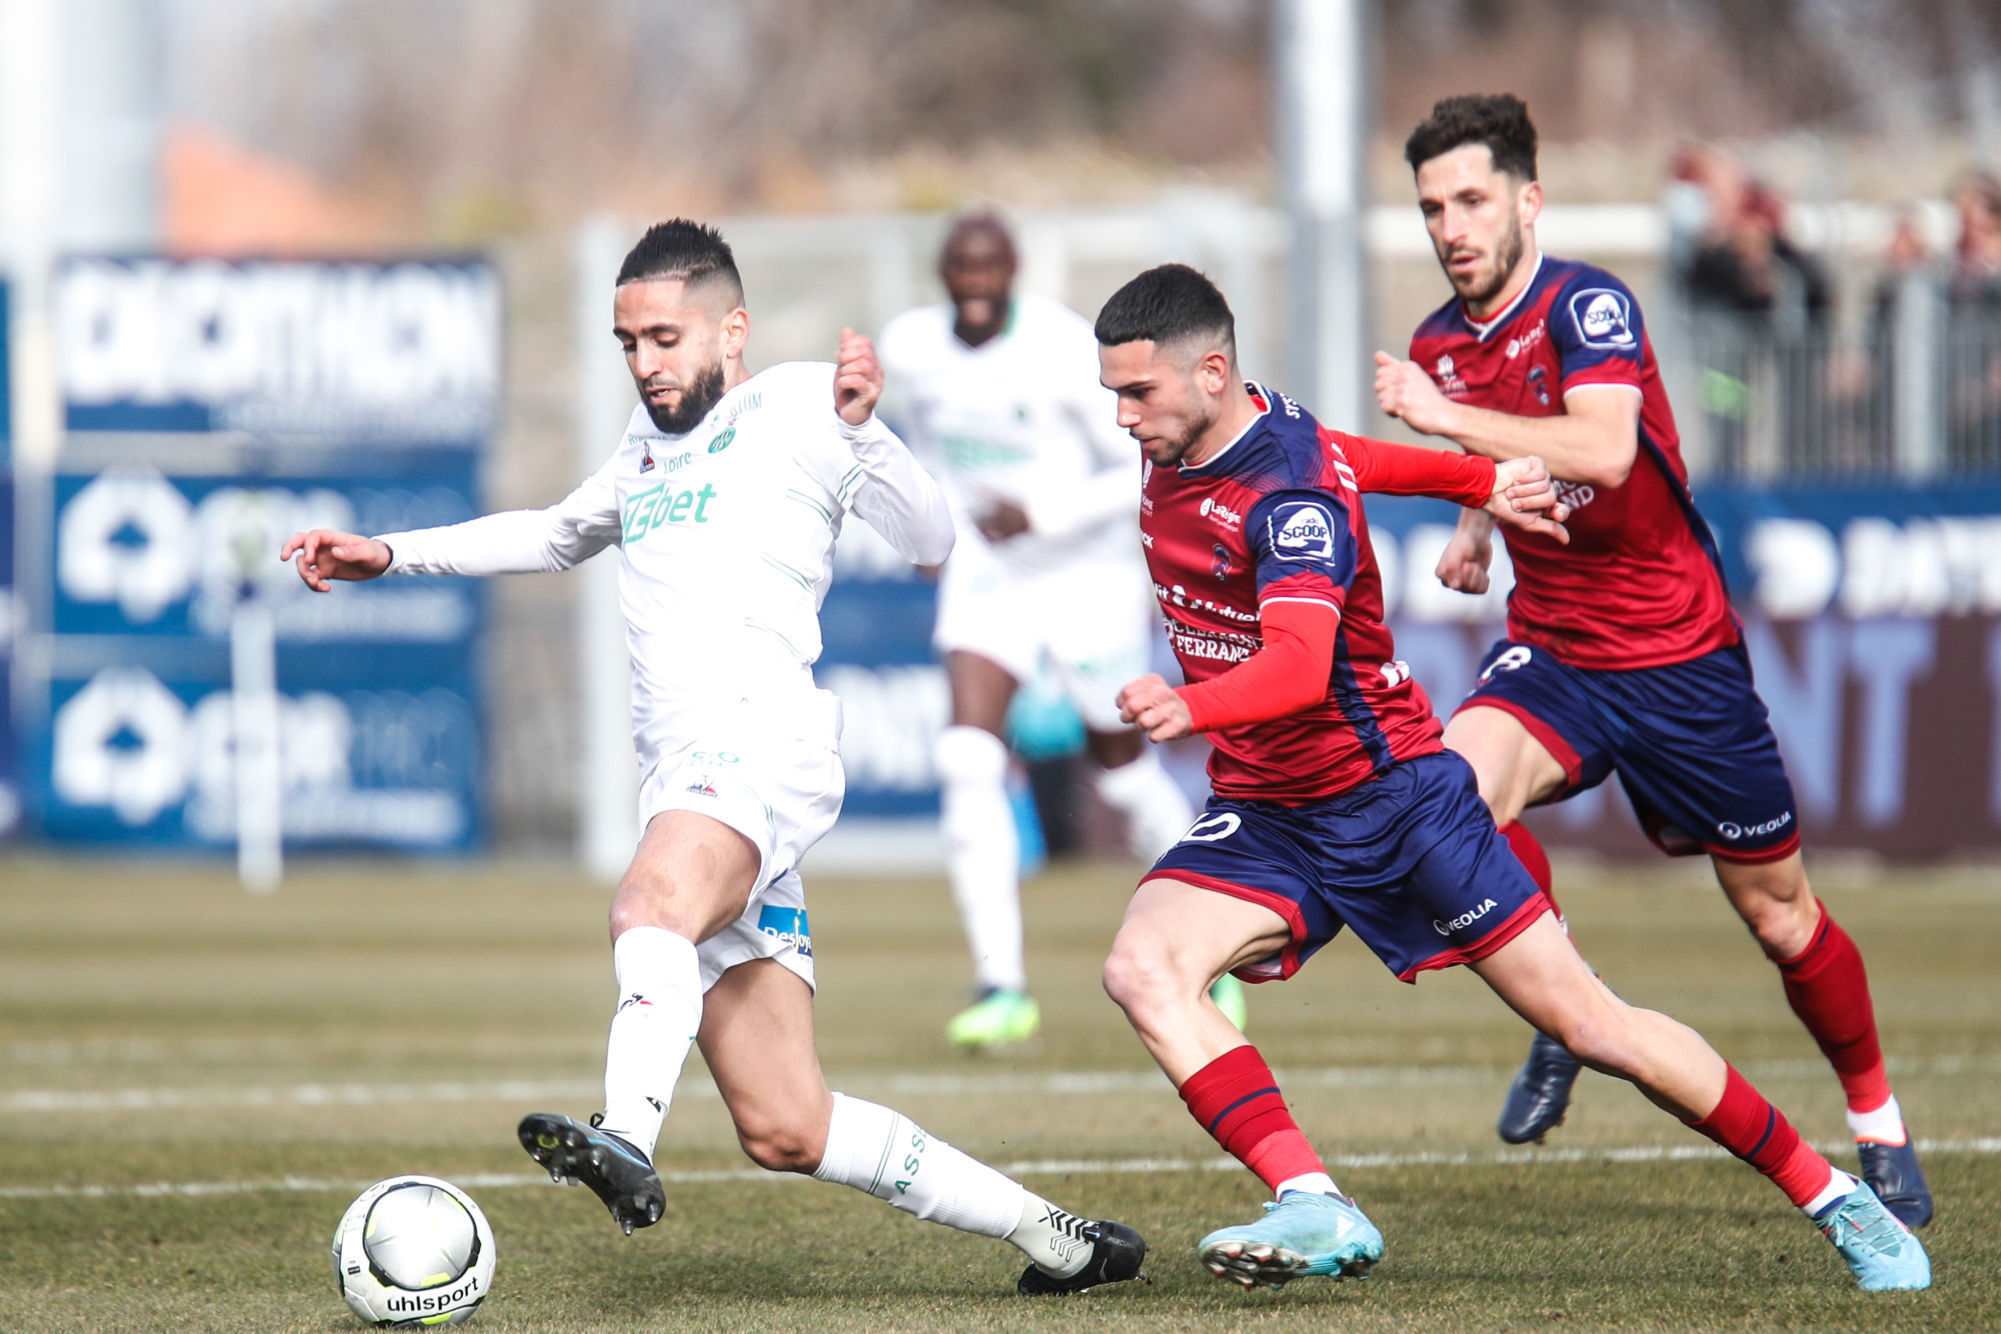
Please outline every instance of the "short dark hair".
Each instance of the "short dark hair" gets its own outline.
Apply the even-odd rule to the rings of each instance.
[[[1414,172],[1423,163],[1464,145],[1478,143],[1488,147],[1495,169],[1527,182],[1537,180],[1537,133],[1523,101],[1511,93],[1453,96],[1436,102],[1429,116],[1412,131],[1405,144],[1405,157]]]
[[[1106,346],[1149,340],[1158,346],[1198,337],[1214,339],[1235,361],[1235,318],[1223,294],[1206,275],[1187,265],[1175,263],[1148,269],[1125,284],[1104,304],[1095,321],[1094,332],[1099,343]]]
[[[742,283],[730,246],[714,227],[683,218],[677,218],[652,225],[625,257],[616,284],[661,279],[679,279],[691,288],[707,282],[726,282],[728,291],[736,305],[743,301]]]

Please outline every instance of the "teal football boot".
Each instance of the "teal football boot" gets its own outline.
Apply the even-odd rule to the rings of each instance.
[[[1854,1190],[1830,1204],[1814,1217],[1815,1224],[1839,1252],[1865,1291],[1918,1290],[1930,1287],[1931,1273],[1927,1254],[1915,1235],[1889,1212],[1868,1184],[1858,1182]]]
[[[1294,1278],[1316,1275],[1363,1278],[1384,1253],[1384,1239],[1379,1231],[1349,1198],[1302,1191],[1287,1191],[1278,1201],[1265,1204],[1266,1217],[1248,1224],[1220,1229],[1203,1238],[1198,1247],[1201,1260],[1217,1277],[1233,1279],[1245,1287],[1280,1286]]]

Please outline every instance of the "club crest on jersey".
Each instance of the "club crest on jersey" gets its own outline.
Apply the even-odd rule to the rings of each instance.
[[[1531,369],[1527,377],[1529,387],[1543,405],[1548,405],[1551,401],[1547,380],[1546,367],[1538,365]]]
[[[1636,340],[1632,330],[1630,302],[1624,293],[1611,289],[1593,288],[1579,291],[1570,298],[1569,309],[1579,337],[1585,346],[1600,349],[1627,349],[1635,346]]]
[[[734,425],[723,430],[711,439],[707,447],[707,453],[714,454],[721,452],[731,444],[737,434]]]
[[[1218,543],[1213,546],[1212,575],[1219,580],[1226,580],[1236,571],[1230,559],[1230,554],[1224,545]]]
[[[1268,518],[1268,531],[1274,555],[1281,560],[1332,560],[1334,553],[1334,522],[1326,507],[1313,502],[1295,501],[1278,506]]]

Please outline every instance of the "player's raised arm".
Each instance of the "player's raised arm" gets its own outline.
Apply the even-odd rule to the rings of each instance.
[[[1545,417],[1525,417],[1472,406],[1446,397],[1420,365],[1377,351],[1375,386],[1380,409],[1424,434],[1448,437],[1467,451],[1500,461],[1534,455],[1542,457],[1557,478],[1613,488],[1624,484],[1637,456],[1641,396],[1621,385],[1583,386],[1566,395],[1564,413]]]
[[[873,414],[884,386],[884,374],[871,340],[847,328],[842,331],[834,382],[834,404],[842,435],[863,472],[850,502],[851,507],[911,563],[928,567],[943,564],[953,548],[955,532],[949,509],[938,483],[920,466],[900,439]]]

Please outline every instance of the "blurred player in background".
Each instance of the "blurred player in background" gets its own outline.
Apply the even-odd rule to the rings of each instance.
[[[1410,136],[1405,149],[1437,255],[1457,295],[1417,329],[1407,362],[1377,353],[1376,391],[1383,411],[1492,460],[1542,456],[1572,508],[1568,546],[1531,531],[1505,533],[1517,580],[1508,607],[1508,638],[1489,650],[1477,685],[1447,725],[1444,743],[1470,761],[1496,822],[1547,891],[1548,861],[1518,815],[1618,775],[1649,837],[1669,855],[1709,854],[1725,893],[1779,970],[1787,998],[1832,1065],[1843,1087],[1865,1178],[1903,1223],[1924,1227],[1933,1201],[1887,1076],[1862,957],[1810,890],[1803,868],[1793,793],[1728,600],[1710,530],[1693,506],[1674,422],[1637,302],[1620,279],[1588,265],[1547,257],[1539,250],[1535,131],[1520,100],[1504,95],[1445,99]],[[1498,1127],[1508,1142],[1536,1141],[1562,1120],[1579,1064],[1552,1036],[1540,1036],[1510,1091]],[[1492,518],[1468,509],[1437,570],[1441,580],[1465,592],[1487,589]]]
[[[627,1233],[660,1220],[666,1200],[651,1154],[690,1046],[699,1045],[748,1155],[763,1167],[846,1184],[927,1220],[1011,1242],[1031,1257],[1017,1290],[1053,1294],[1136,1276],[1146,1246],[1130,1228],[1070,1216],[885,1107],[828,1091],[813,1038],[814,963],[799,861],[835,821],[844,795],[838,700],[812,681],[834,545],[846,513],[858,514],[911,562],[938,564],[951,551],[954,527],[939,488],[872,413],[884,380],[870,341],[844,331],[837,363],[786,363],[751,376],[743,360],[750,324],[731,250],[713,229],[678,219],[652,228],[624,260],[614,298],[614,326],[642,401],[609,462],[557,506],[376,538],[320,530],[294,536],[283,549],[312,588],[394,572],[479,575],[565,570],[610,544],[620,546],[620,596],[627,623],[644,832],[609,914],[619,1001],[609,1027],[603,1113],[586,1125],[560,1115],[530,1114],[518,1128],[523,1147],[555,1177],[590,1185]]]
[[[1213,794],[1203,815],[1139,884],[1105,967],[1104,984],[1201,1125],[1275,1192],[1262,1220],[1213,1232],[1198,1244],[1207,1267],[1248,1287],[1364,1273],[1383,1253],[1383,1236],[1336,1185],[1288,1111],[1267,1063],[1203,995],[1213,978],[1231,969],[1258,980],[1287,977],[1346,925],[1400,978],[1464,962],[1523,1018],[1759,1169],[1819,1225],[1865,1288],[1925,1288],[1931,1279],[1923,1247],[1864,1184],[1834,1168],[1690,1028],[1613,996],[1569,944],[1548,899],[1498,833],[1466,760],[1445,748],[1427,698],[1393,651],[1360,491],[1408,491],[1450,498],[1559,546],[1565,537],[1547,471],[1530,455],[1502,462],[1388,445],[1323,429],[1297,403],[1239,377],[1230,307],[1203,274],[1172,264],[1140,275],[1108,300],[1096,323],[1105,383],[1119,394],[1120,417],[1149,457],[1141,520],[1152,577],[1188,686],[1146,675],[1120,692],[1123,713],[1157,741],[1208,732]]]
[[[949,228],[938,266],[949,302],[910,310],[891,321],[882,334],[882,360],[915,449],[941,475],[958,523],[959,540],[942,573],[934,643],[947,662],[953,715],[936,748],[952,889],[975,964],[976,1001],[947,1025],[950,1041],[965,1048],[992,1048],[1031,1037],[1040,1027],[1039,1007],[1027,991],[1019,887],[1019,837],[1007,788],[1006,719],[1017,689],[1045,672],[1075,707],[1084,724],[1098,794],[1123,816],[1133,852],[1149,862],[1183,834],[1194,814],[1185,796],[1142,736],[1120,721],[1115,693],[1151,662],[1153,607],[1137,531],[1137,458],[1130,439],[1116,427],[1114,399],[1098,383],[1096,348],[1088,322],[1055,301],[1013,290],[1018,258],[1011,234],[996,214],[962,216]],[[1218,996],[1242,1020],[1242,987],[1230,978]]]

